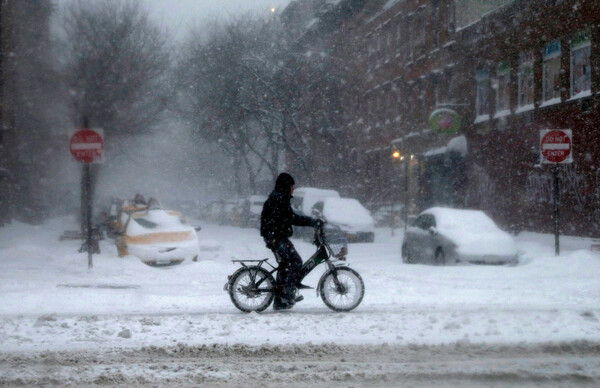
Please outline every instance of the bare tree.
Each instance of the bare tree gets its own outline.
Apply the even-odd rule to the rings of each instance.
[[[168,82],[168,72],[170,65],[170,52],[167,33],[149,19],[148,12],[139,0],[101,0],[93,1],[75,0],[66,7],[63,24],[66,32],[66,43],[69,56],[66,65],[66,80],[69,87],[70,104],[73,109],[74,119],[78,123],[84,115],[88,117],[92,125],[102,126],[108,136],[123,134],[135,134],[145,131],[155,124],[166,107],[169,95]]]
[[[225,154],[230,155],[238,194],[244,193],[241,174],[245,170],[251,192],[256,190],[256,179],[265,167],[274,176],[279,170],[280,138],[280,119],[275,116],[273,110],[275,94],[273,80],[277,70],[276,59],[281,42],[270,33],[274,20],[265,20],[246,15],[232,21],[216,23],[192,32],[192,37],[186,46],[179,65],[180,107],[201,139],[218,143]]]
[[[119,146],[124,135],[137,135],[151,129],[160,119],[167,106],[170,94],[168,78],[171,62],[167,33],[150,20],[148,10],[143,7],[141,0],[98,0],[94,1],[74,0],[65,7],[63,21],[67,59],[65,65],[65,81],[68,86],[68,102],[72,110],[74,125],[80,125],[84,116],[91,126],[105,128],[105,142],[109,144],[113,157],[124,152]],[[93,195],[98,177],[98,168],[93,168],[92,173],[92,184],[90,189]],[[82,212],[82,229],[85,224],[85,216]],[[85,189],[82,184],[82,202]]]

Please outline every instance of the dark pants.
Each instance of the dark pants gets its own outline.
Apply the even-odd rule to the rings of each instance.
[[[272,249],[279,264],[277,278],[277,289],[276,302],[286,301],[290,301],[294,299],[297,285],[298,284],[302,266],[302,260],[292,243],[286,238],[275,243],[273,249]]]

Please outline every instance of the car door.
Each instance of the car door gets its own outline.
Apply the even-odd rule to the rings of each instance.
[[[427,214],[425,215],[424,224],[425,235],[423,237],[423,248],[422,252],[424,260],[427,262],[434,263],[436,250],[439,245],[438,237],[438,233],[436,231],[436,221],[434,215]]]
[[[427,258],[426,252],[429,250],[427,248],[429,231],[427,231],[428,215],[419,215],[414,222],[414,227],[409,228],[407,231],[406,241],[410,254],[416,262],[424,262]]]

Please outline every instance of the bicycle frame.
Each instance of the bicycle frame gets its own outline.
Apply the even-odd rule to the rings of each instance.
[[[339,282],[337,278],[337,267],[344,264],[333,265],[331,258],[333,254],[332,250],[325,241],[322,228],[315,228],[315,241],[317,248],[316,252],[303,264],[300,272],[299,281],[300,282],[315,268],[324,261],[334,275],[334,281],[337,287],[343,287]],[[240,263],[243,268],[250,268],[244,263],[258,263],[256,267],[266,269],[262,267],[265,263],[272,268],[268,271],[272,276],[277,272],[279,268],[274,266],[267,261],[270,259],[263,259],[261,260],[233,260],[231,262]],[[262,283],[266,278],[261,279],[259,282],[255,283],[255,279],[256,273],[250,273],[251,281],[256,287],[256,292],[270,292],[274,290],[271,288],[259,288]],[[343,256],[336,260],[345,261],[345,257]],[[319,290],[317,286],[317,294]]]

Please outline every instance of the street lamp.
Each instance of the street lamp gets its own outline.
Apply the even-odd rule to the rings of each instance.
[[[391,154],[392,162],[397,164],[403,161],[404,161],[405,157],[398,149],[393,149]],[[394,234],[395,221],[394,206],[394,197],[392,194],[391,200],[390,223],[392,237]],[[398,192],[400,191],[399,188],[399,184],[398,187]]]

